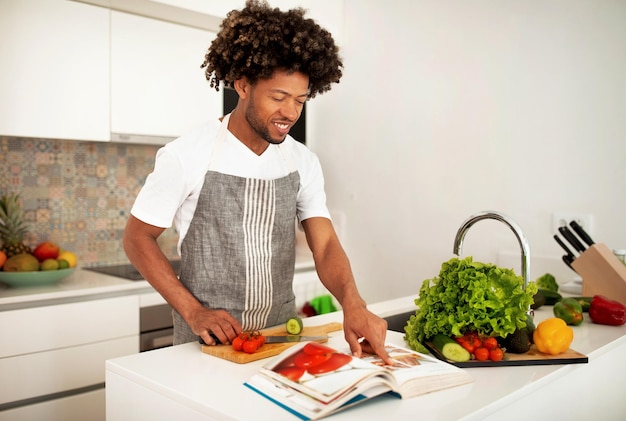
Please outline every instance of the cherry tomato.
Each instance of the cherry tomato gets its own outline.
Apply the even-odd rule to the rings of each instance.
[[[469,352],[472,353],[474,352],[475,348],[473,344],[467,341],[463,341],[459,343],[461,344],[460,345]]]
[[[473,346],[474,350],[481,347],[482,343],[480,339],[476,336],[474,336],[471,340],[471,345]]]
[[[501,361],[503,358],[504,357],[504,353],[501,348],[498,347],[489,351],[489,359],[493,361]]]
[[[310,342],[305,345],[302,350],[305,354],[309,355],[324,354],[328,354],[333,353],[336,351],[335,350],[324,345],[314,342]]]
[[[318,365],[316,365],[307,369],[307,373],[314,375],[321,374],[334,371],[338,369],[352,361],[352,356],[346,354],[338,353],[333,353],[328,360]]]
[[[235,337],[232,342],[233,349],[236,351],[241,351],[243,350],[243,346],[244,340],[239,336],[237,337]]]
[[[259,347],[259,345],[257,341],[253,340],[247,340],[243,342],[243,351],[249,354],[256,352]]]
[[[498,348],[498,343],[495,337],[486,337],[482,342],[482,346],[488,349],[489,350],[494,350],[494,349]]]
[[[489,350],[483,347],[478,347],[480,348],[475,349],[474,354],[475,359],[479,361],[485,361],[489,359]]]
[[[326,353],[310,354],[304,353],[304,349],[297,353],[294,359],[294,364],[298,367],[306,369],[319,365],[325,362],[331,358],[332,353]]]
[[[276,372],[293,381],[297,381],[301,378],[305,371],[305,369],[304,368],[296,367],[285,367],[283,368],[275,369]]]

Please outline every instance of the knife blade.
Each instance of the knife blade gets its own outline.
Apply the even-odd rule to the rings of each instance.
[[[328,340],[328,335],[320,336],[313,336],[291,335],[277,335],[275,336],[265,336],[265,343],[291,343],[313,341],[323,341]],[[211,336],[214,340],[217,345],[222,345],[221,341],[211,332]],[[203,339],[199,336],[199,343],[203,345],[207,345],[206,344]]]
[[[589,246],[591,246],[595,244],[591,237],[588,234],[575,220],[570,221],[570,225],[578,236]]]
[[[322,336],[313,336],[291,335],[285,335],[281,336],[265,336],[265,343],[281,343],[298,342],[317,341],[328,340],[328,335]]]
[[[576,251],[581,252],[581,253],[585,251],[585,246],[579,241],[571,230],[566,226],[561,226],[560,228],[559,226],[559,231],[565,238],[574,248]]]

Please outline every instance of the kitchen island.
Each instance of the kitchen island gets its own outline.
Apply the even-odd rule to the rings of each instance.
[[[472,368],[467,369],[474,379],[473,383],[405,400],[385,395],[335,415],[331,419],[359,419],[363,420],[394,419],[480,420],[499,419],[513,420],[572,419],[622,420],[626,406],[623,395],[626,385],[626,326],[607,326],[592,324],[587,317],[583,324],[574,328],[575,336],[572,348],[588,356],[590,362],[583,364]],[[266,360],[243,364],[237,364],[204,354],[196,342],[109,360],[106,364],[106,404],[108,421],[153,419],[216,420],[296,420],[295,416],[245,387],[243,383],[257,371]],[[382,317],[414,310],[413,297],[403,297],[369,306],[371,310]],[[305,325],[315,325],[342,320],[341,311],[305,319]],[[330,333],[329,345],[336,348],[347,347],[342,332]],[[552,316],[552,307],[543,307],[534,314],[536,322]],[[389,331],[388,342],[404,345],[403,334]]]

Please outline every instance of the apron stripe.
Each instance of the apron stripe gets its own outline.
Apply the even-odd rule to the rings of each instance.
[[[275,197],[275,184],[272,180],[246,179],[243,219],[244,243],[244,250],[246,258],[246,289],[245,306],[242,316],[242,323],[245,330],[255,329],[265,325],[271,309],[273,288],[271,270],[272,248],[271,240],[276,208]]]

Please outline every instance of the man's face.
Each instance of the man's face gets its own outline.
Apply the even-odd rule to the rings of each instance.
[[[303,74],[296,72],[289,74],[284,71],[276,71],[271,79],[261,79],[255,84],[250,86],[250,93],[245,102],[245,119],[255,133],[264,140],[272,144],[279,144],[283,142],[290,129],[300,117],[304,104],[308,97],[308,87],[309,77]]]

